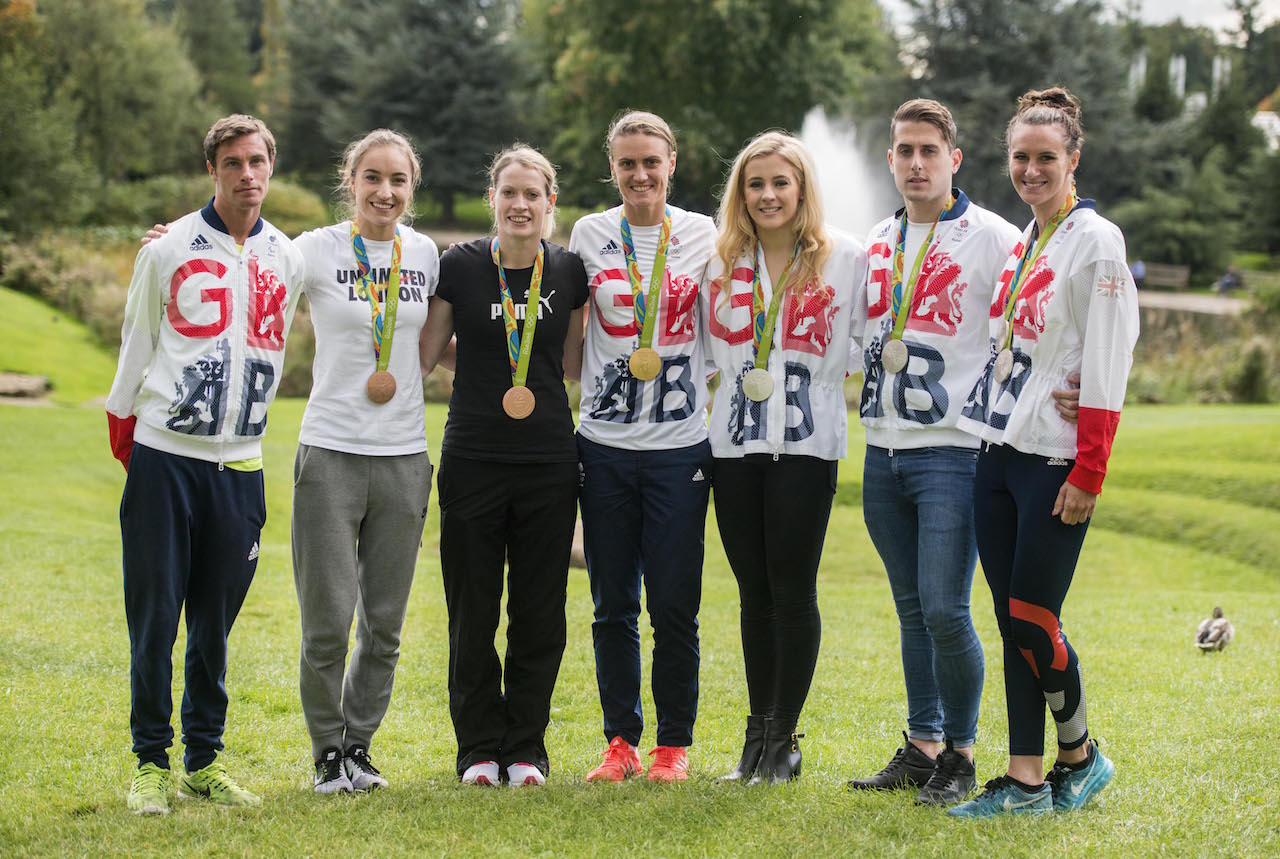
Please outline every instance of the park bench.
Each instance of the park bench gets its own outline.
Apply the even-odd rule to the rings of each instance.
[[[1185,290],[1189,283],[1190,270],[1189,266],[1155,263],[1145,263],[1146,273],[1143,287],[1171,287],[1177,291]]]

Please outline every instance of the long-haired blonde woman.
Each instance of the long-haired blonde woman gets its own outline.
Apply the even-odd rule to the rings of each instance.
[[[710,438],[715,459],[714,491],[717,525],[740,591],[743,650],[750,707],[741,762],[725,779],[767,783],[786,781],[801,774],[801,756],[796,729],[815,669],[821,634],[816,579],[836,484],[837,461],[846,455],[847,422],[842,383],[849,368],[850,325],[855,294],[866,273],[867,257],[858,242],[826,228],[813,162],[800,140],[775,130],[755,137],[736,157],[720,204],[716,255],[707,269],[703,297],[710,355],[721,376],[710,419]]]
[[[581,364],[582,308],[587,299],[586,276],[578,257],[545,239],[553,232],[557,185],[554,167],[537,150],[518,144],[498,154],[491,165],[489,196],[495,227],[493,236],[457,245],[442,256],[440,285],[423,342],[423,370],[429,373],[454,333],[457,341],[454,383],[443,440],[438,484],[441,513],[441,565],[449,617],[450,652],[448,678],[451,714],[458,743],[457,773],[465,785],[543,785],[550,768],[544,739],[552,693],[566,641],[565,607],[568,565],[576,514],[578,474],[574,429],[563,381],[577,376]],[[507,569],[507,647],[504,666],[493,646],[502,606],[504,564]]]

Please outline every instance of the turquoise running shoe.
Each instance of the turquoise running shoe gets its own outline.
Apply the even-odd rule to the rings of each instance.
[[[1072,811],[1082,808],[1095,795],[1110,783],[1115,773],[1114,764],[1102,754],[1095,741],[1090,740],[1089,758],[1083,768],[1075,769],[1059,763],[1052,768],[1045,780],[1052,786],[1054,808],[1058,811]]]
[[[962,818],[986,818],[1009,814],[1031,814],[1050,813],[1054,810],[1052,789],[1046,782],[1038,791],[1028,792],[1006,775],[987,782],[981,794],[974,799],[945,810],[948,816]]]

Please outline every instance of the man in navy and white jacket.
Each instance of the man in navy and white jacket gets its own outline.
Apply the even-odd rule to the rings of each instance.
[[[219,760],[227,705],[225,685],[227,638],[256,570],[265,506],[260,442],[283,368],[284,342],[300,292],[304,261],[287,237],[260,217],[275,159],[275,141],[264,123],[247,115],[230,115],[215,123],[204,140],[206,166],[215,184],[215,195],[203,209],[186,215],[139,251],[128,293],[117,373],[106,404],[112,449],[128,473],[121,504],[125,605],[131,645],[131,731],[138,764],[127,801],[134,813],[167,813],[168,805],[172,651],[185,602],[187,637],[182,719],[185,775],[177,784],[178,795],[233,806],[257,805],[259,799],[230,780]]]

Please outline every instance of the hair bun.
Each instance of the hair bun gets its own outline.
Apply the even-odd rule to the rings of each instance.
[[[1081,116],[1081,105],[1079,100],[1065,88],[1060,86],[1056,86],[1043,90],[1030,90],[1018,99],[1018,111],[1021,112],[1041,106],[1062,111],[1079,123]]]

